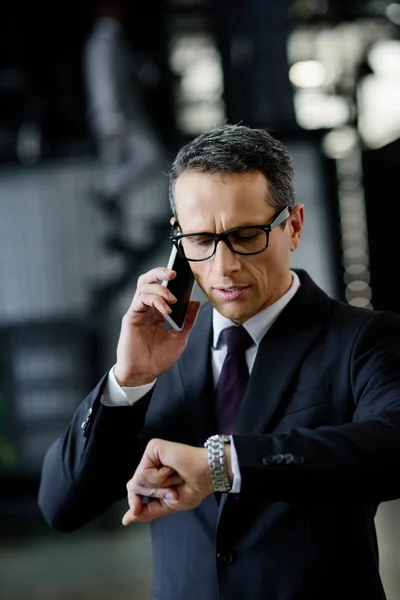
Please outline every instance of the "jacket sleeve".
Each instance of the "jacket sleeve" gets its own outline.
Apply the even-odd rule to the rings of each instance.
[[[126,495],[126,484],[133,474],[141,458],[143,451],[138,435],[141,431],[152,391],[131,407],[106,407],[100,401],[107,378],[107,374],[98,385],[78,407],[69,426],[64,433],[48,450],[43,463],[38,500],[43,516],[51,527],[60,531],[69,531],[76,530],[103,513],[115,502]]]
[[[367,501],[378,502],[400,498],[400,320],[396,315],[383,312],[376,313],[364,324],[355,341],[349,366],[351,385],[355,408],[350,422],[337,426],[323,426],[315,429],[295,428],[284,434],[235,435],[234,439],[242,480],[241,493],[262,494],[269,501]]]

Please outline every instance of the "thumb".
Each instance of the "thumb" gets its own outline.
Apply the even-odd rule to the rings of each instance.
[[[201,302],[192,300],[189,303],[185,320],[184,326],[181,332],[182,336],[188,335],[194,325],[198,315]]]
[[[178,491],[174,488],[167,488],[163,490],[157,490],[157,495],[150,497],[144,504],[140,499],[140,507],[135,509],[131,508],[125,513],[122,519],[122,524],[126,526],[136,522],[148,522],[174,512],[173,509],[173,504],[179,497]]]

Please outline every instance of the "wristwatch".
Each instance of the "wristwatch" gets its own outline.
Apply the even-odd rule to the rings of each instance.
[[[231,487],[226,467],[224,447],[226,443],[230,443],[230,437],[223,435],[213,435],[207,439],[204,445],[208,450],[208,459],[213,486],[215,492],[226,492],[230,491]]]

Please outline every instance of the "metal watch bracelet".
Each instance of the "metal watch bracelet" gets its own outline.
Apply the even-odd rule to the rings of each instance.
[[[226,492],[230,491],[231,487],[226,466],[224,449],[225,443],[230,443],[230,438],[225,435],[213,435],[207,439],[204,445],[208,450],[208,459],[213,486],[215,492]]]

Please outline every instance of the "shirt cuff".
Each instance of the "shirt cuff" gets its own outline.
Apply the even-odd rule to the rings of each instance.
[[[156,380],[155,380],[149,384],[135,387],[121,387],[116,380],[114,373],[114,365],[109,372],[108,377],[101,400],[103,405],[111,407],[131,406],[142,398],[154,387]]]
[[[231,466],[233,474],[233,480],[232,487],[229,493],[239,493],[241,489],[241,476],[239,466],[238,458],[234,443],[232,435],[230,436],[231,456]]]

